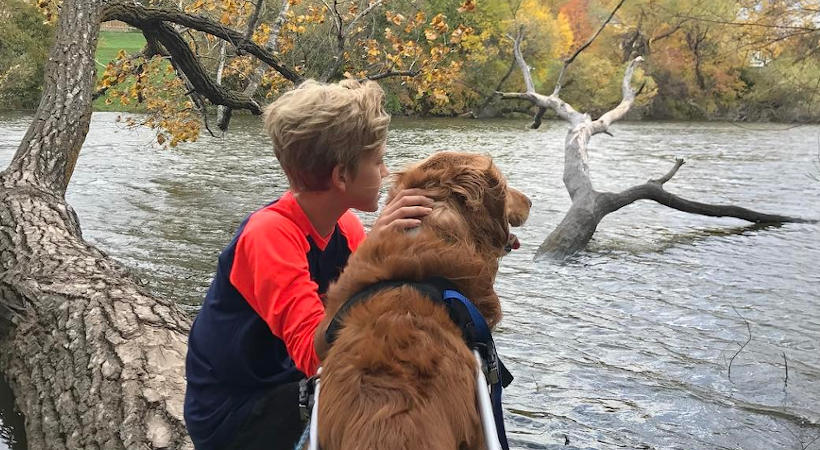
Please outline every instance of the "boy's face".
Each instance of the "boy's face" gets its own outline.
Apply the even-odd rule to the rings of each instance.
[[[381,186],[382,179],[389,174],[383,159],[384,153],[384,145],[382,148],[363,157],[359,161],[355,177],[346,184],[346,191],[349,201],[350,207],[367,212],[375,212],[378,208],[379,190]]]

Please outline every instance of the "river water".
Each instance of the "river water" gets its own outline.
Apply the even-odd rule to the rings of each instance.
[[[496,285],[506,314],[495,336],[499,352],[517,379],[505,393],[506,423],[513,448],[820,449],[820,224],[805,224],[759,227],[738,220],[690,216],[650,202],[639,202],[604,218],[587,250],[565,262],[532,261],[535,250],[568,209],[569,200],[561,180],[565,124],[547,121],[539,130],[525,130],[526,121],[394,120],[388,144],[388,165],[393,169],[443,148],[490,153],[511,182],[534,201],[529,222],[517,232],[523,246],[503,260]],[[287,187],[256,118],[237,118],[227,139],[206,138],[173,150],[158,149],[149,130],[128,130],[114,122],[115,113],[98,113],[93,123],[66,197],[78,212],[85,238],[135,270],[157,295],[173,297],[193,313],[211,278],[217,256],[245,215],[279,195]],[[820,128],[761,124],[643,122],[614,124],[612,136],[593,137],[590,166],[594,184],[600,190],[619,190],[666,173],[679,155],[688,161],[666,189],[696,201],[736,204],[773,213],[820,218]],[[23,449],[22,418],[14,410],[9,388],[0,382],[0,449]],[[6,167],[30,120],[30,115],[0,115],[0,167]]]

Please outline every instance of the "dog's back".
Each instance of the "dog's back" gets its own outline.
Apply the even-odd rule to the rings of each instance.
[[[483,437],[475,401],[475,361],[462,339],[460,330],[455,326],[442,306],[434,304],[410,286],[381,291],[365,303],[350,311],[334,345],[334,350],[323,363],[323,371],[319,421],[320,443],[323,450],[342,449],[440,449],[445,450],[483,448]]]

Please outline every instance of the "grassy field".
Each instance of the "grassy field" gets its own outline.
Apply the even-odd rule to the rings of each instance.
[[[145,46],[145,40],[141,32],[127,32],[101,31],[100,34],[96,53],[97,69],[97,75],[98,79],[104,70],[106,65],[115,58],[120,49],[124,50],[128,55],[139,51]],[[107,96],[103,96],[95,101],[93,105],[95,111],[118,111],[139,112],[141,107],[132,105],[124,106],[117,101],[109,105],[104,104]]]

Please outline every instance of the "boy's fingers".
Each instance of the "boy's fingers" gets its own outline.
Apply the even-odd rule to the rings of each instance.
[[[421,225],[421,221],[418,219],[408,218],[403,219],[397,219],[391,222],[387,227],[398,230],[403,230],[417,227]]]
[[[411,218],[417,218],[425,216],[432,212],[432,208],[427,207],[423,206],[407,206],[397,209],[393,214],[395,215],[394,219]]]
[[[432,212],[432,208],[421,206],[408,206],[404,207],[401,207],[389,213],[381,218],[382,223],[389,224],[397,220],[416,218],[424,217]]]
[[[419,206],[425,206],[432,205],[433,200],[422,195],[411,195],[413,196],[396,197],[389,204],[385,206],[385,213],[389,214],[398,209],[406,207]]]

